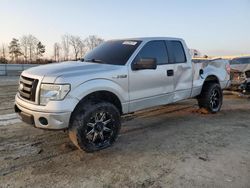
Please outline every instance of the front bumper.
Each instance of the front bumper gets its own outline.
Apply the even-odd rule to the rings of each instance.
[[[18,114],[19,118],[24,122],[28,124],[34,125],[36,128],[49,129],[64,129],[68,128],[69,121],[71,114],[71,112],[59,113],[54,113],[36,112],[22,107],[17,104],[15,104],[15,110]]]
[[[35,110],[34,104],[29,104],[25,101],[23,101],[17,94],[15,102],[15,111],[18,115],[21,120],[29,124],[33,125],[37,128],[48,129],[56,130],[67,129],[69,124],[70,117],[75,105],[78,101],[74,99],[70,99],[69,104],[72,100],[71,104],[72,106],[72,110],[66,110],[64,111],[61,107],[60,112],[50,112],[43,110],[45,108],[43,107],[42,106],[40,110],[38,110],[39,105],[35,105],[36,109]],[[62,105],[61,103],[62,106],[67,106],[67,104]],[[59,102],[63,103],[63,100]]]

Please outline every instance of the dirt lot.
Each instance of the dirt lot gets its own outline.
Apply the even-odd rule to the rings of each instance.
[[[88,154],[77,150],[71,143],[66,132],[55,132],[36,129],[19,121],[12,110],[17,80],[16,78],[8,79],[0,76],[0,187],[107,187],[226,187],[250,187],[250,99],[229,95],[225,96],[223,108],[221,112],[215,115],[197,113],[196,100],[187,100],[175,104],[148,110],[124,117],[121,133],[117,142],[113,147],[93,154]]]

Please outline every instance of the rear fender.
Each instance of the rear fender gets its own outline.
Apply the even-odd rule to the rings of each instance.
[[[203,86],[206,81],[214,81],[218,83],[221,87],[223,89],[227,87],[230,82],[230,76],[227,71],[226,68],[227,64],[228,66],[228,61],[226,60],[215,60],[217,61],[206,62],[195,64],[195,71],[193,84],[192,97],[194,97],[200,94]],[[200,74],[200,70],[204,73]]]

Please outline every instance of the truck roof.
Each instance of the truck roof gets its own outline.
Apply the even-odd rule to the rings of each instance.
[[[124,38],[119,40],[139,40],[144,41],[159,40],[175,40],[184,41],[184,40],[180,38],[170,37],[137,37],[139,38],[135,37],[137,38]]]

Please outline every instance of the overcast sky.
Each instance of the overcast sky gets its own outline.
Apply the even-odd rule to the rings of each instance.
[[[33,34],[46,45],[47,51],[51,51],[54,42],[60,42],[62,35],[66,33],[78,35],[84,38],[90,35],[98,35],[106,40],[108,39],[144,36],[165,36],[180,37],[185,39],[189,47],[199,49],[203,54],[214,55],[229,55],[250,54],[250,0],[167,0],[98,0],[0,0],[0,44],[4,43],[8,44],[13,37],[19,38],[25,34]]]

